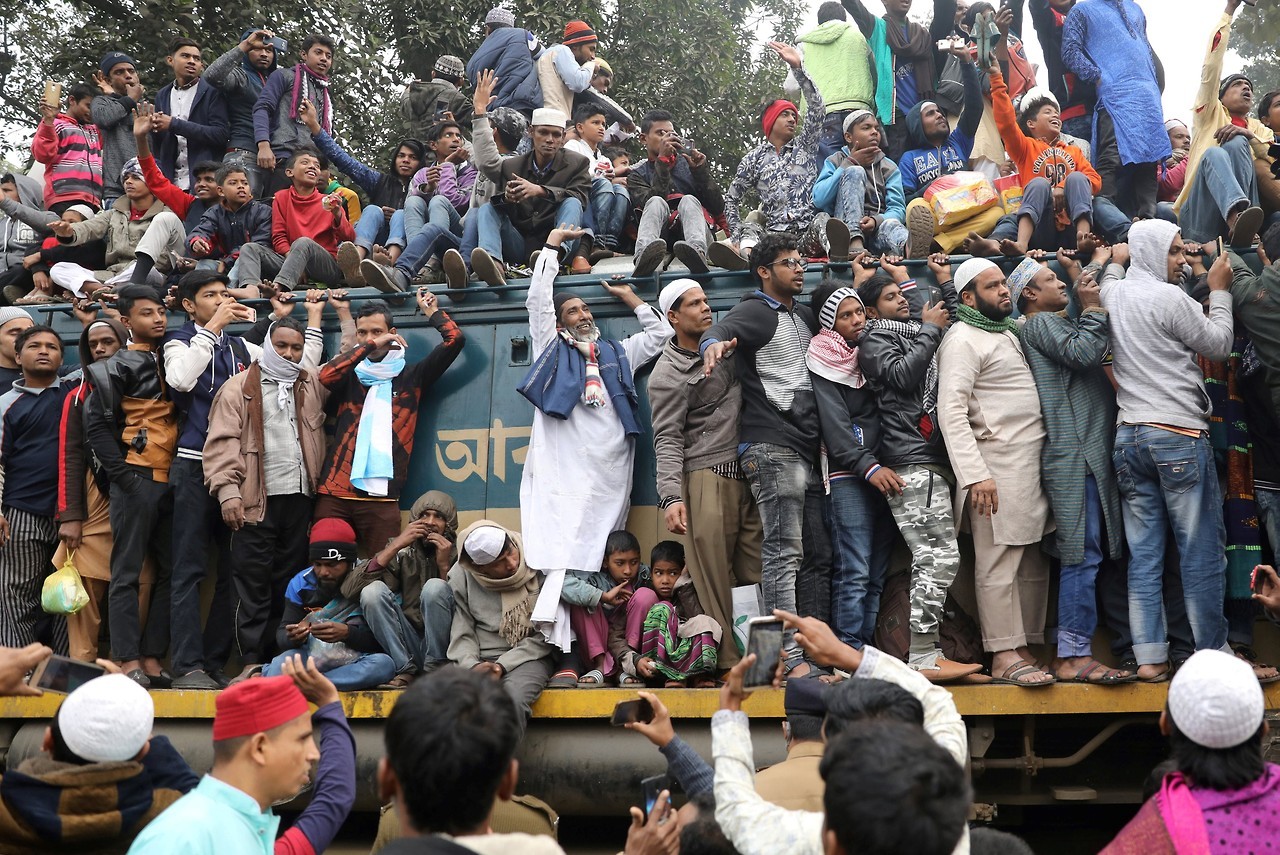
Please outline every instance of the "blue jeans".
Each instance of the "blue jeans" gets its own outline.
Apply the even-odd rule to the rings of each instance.
[[[428,223],[456,235],[461,232],[462,217],[446,197],[437,194],[427,198],[417,195],[410,195],[406,200],[404,211],[404,226],[406,238],[411,241]]]
[[[857,476],[832,479],[826,505],[826,516],[832,544],[834,570],[831,597],[832,624],[838,639],[859,649],[873,640],[880,601],[898,528],[884,497],[863,479]]]
[[[1097,626],[1097,597],[1096,580],[1103,557],[1102,532],[1103,520],[1099,493],[1094,475],[1086,475],[1085,504],[1086,526],[1083,562],[1077,564],[1061,566],[1058,606],[1058,655],[1063,658],[1090,656],[1092,652],[1092,638]]]
[[[478,245],[497,261],[505,262],[509,259],[518,264],[525,264],[526,233],[517,228],[510,218],[507,208],[488,203],[473,212],[477,217]],[[573,197],[567,197],[559,204],[554,220],[557,226],[564,223],[576,226],[581,224],[583,216],[583,204]],[[565,245],[570,256],[576,247],[576,240]],[[545,239],[547,231],[535,237],[539,240]]]
[[[884,219],[870,238],[864,236],[859,224],[865,215],[866,205],[866,192],[868,177],[863,166],[856,164],[840,169],[841,174],[834,215],[845,223],[852,237],[863,237],[865,246],[870,251],[895,255],[903,254],[909,235],[906,225],[895,219]]]
[[[1034,178],[1025,186],[1021,203],[1016,213],[1003,216],[989,237],[997,241],[1005,239],[1016,240],[1019,220],[1024,217],[1030,217],[1034,227],[1028,248],[1054,250],[1060,247],[1073,248],[1076,244],[1075,222],[1083,216],[1092,222],[1094,201],[1088,179],[1082,172],[1072,172],[1064,181],[1065,206],[1071,222],[1067,229],[1060,232],[1057,227],[1053,203],[1053,188],[1045,178]]]
[[[1222,611],[1225,592],[1225,533],[1218,480],[1212,450],[1205,435],[1193,439],[1160,428],[1123,424],[1118,428],[1113,458],[1122,502],[1123,518],[1131,557],[1129,565],[1129,611],[1135,658],[1140,666],[1168,662],[1168,647],[1165,616],[1161,595],[1161,579],[1166,549],[1166,529],[1171,527],[1179,556],[1184,601],[1196,649],[1225,649],[1228,624]]]
[[[761,516],[763,532],[761,578],[764,612],[768,616],[774,608],[794,612],[796,608],[796,581],[804,553],[803,530],[806,486],[813,474],[811,465],[795,451],[785,446],[753,442],[740,452],[740,464],[751,489]],[[803,655],[794,641],[794,632],[789,630],[784,636],[784,653],[789,660]]]
[[[461,240],[458,248],[469,271],[471,268],[471,253],[479,245],[478,214],[479,209],[472,209],[464,219]]]
[[[446,580],[436,578],[425,581],[419,600],[425,626],[421,633],[406,617],[402,608],[400,595],[392,592],[382,581],[373,582],[360,592],[361,609],[372,632],[385,652],[390,656],[396,673],[412,673],[447,658],[454,598]]]
[[[394,266],[412,279],[430,258],[458,246],[459,236],[428,222],[421,230],[411,237],[398,258]]]
[[[822,162],[842,148],[845,143],[843,133],[843,121],[853,110],[842,110],[828,113],[824,118],[819,138],[819,148],[818,159],[820,168]]]
[[[616,184],[604,177],[593,178],[590,199],[594,223],[595,242],[599,245],[609,248],[615,247],[625,225],[631,206],[629,192],[625,186]]]
[[[405,213],[403,209],[396,210],[388,220],[380,206],[370,205],[364,208],[360,218],[354,227],[356,245],[370,252],[375,244],[404,247],[406,242],[404,219]]]
[[[1185,237],[1196,242],[1209,242],[1226,233],[1226,217],[1234,209],[1258,203],[1257,179],[1253,164],[1253,155],[1247,138],[1238,136],[1219,146],[1211,146],[1202,157],[1189,192],[1180,212],[1180,223]]]
[[[323,672],[339,691],[357,691],[370,689],[387,682],[395,677],[396,671],[391,657],[384,653],[368,653],[360,655],[354,662]],[[278,676],[282,674],[282,665],[287,658],[294,655],[301,655],[305,666],[310,654],[303,648],[286,650],[273,659],[263,670],[263,676]]]

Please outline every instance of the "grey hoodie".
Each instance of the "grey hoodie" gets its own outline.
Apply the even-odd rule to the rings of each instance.
[[[14,174],[21,205],[6,198],[0,201],[0,269],[6,270],[21,264],[24,256],[38,249],[48,230],[40,227],[41,223],[56,220],[56,216],[43,210],[43,189],[40,183],[29,176]]]
[[[1179,227],[1159,219],[1136,222],[1129,232],[1131,262],[1127,277],[1113,280],[1109,277],[1124,275],[1121,266],[1109,265],[1101,290],[1102,305],[1110,314],[1110,338],[1120,423],[1165,425],[1194,430],[1206,430],[1212,409],[1196,359],[1197,353],[1215,362],[1228,359],[1233,339],[1232,298],[1229,291],[1210,291],[1209,314],[1179,286],[1166,282],[1168,253]]]

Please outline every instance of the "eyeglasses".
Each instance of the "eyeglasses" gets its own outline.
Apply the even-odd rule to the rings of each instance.
[[[802,268],[806,265],[803,260],[795,258],[788,258],[771,262],[768,266],[782,265],[790,270],[794,270]]]

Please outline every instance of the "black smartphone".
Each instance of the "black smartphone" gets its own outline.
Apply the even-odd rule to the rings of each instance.
[[[782,648],[784,629],[783,620],[770,617],[758,617],[749,621],[748,628],[746,655],[756,654],[756,661],[751,665],[744,678],[744,687],[751,688],[772,685]]]
[[[274,48],[278,56],[286,52],[288,45],[287,41],[279,37],[273,37],[268,41]]]
[[[643,779],[641,783],[642,795],[642,802],[644,806],[644,813],[646,821],[657,804],[660,794],[665,790],[669,792],[671,787],[670,779],[667,775],[663,774]]]
[[[614,708],[610,723],[614,726],[623,726],[630,723],[647,723],[652,721],[654,714],[651,704],[647,700],[641,699],[632,700],[619,702]]]
[[[440,116],[447,112],[449,107],[448,102],[444,100],[437,100],[435,110],[435,115]]]
[[[30,685],[42,690],[64,693],[70,693],[90,680],[106,674],[105,669],[98,665],[55,654],[37,666],[29,681]]]

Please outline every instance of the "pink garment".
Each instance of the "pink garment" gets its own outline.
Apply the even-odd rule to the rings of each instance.
[[[626,644],[631,650],[637,651],[641,644],[645,619],[649,609],[659,601],[656,592],[647,587],[637,587],[633,584],[631,597],[625,605],[610,609],[602,604],[592,611],[584,607],[574,605],[569,607],[570,623],[575,635],[580,655],[589,663],[599,656],[604,656],[602,671],[607,676],[615,674],[618,669],[618,664],[609,651],[608,640],[610,623],[624,620]]]
[[[659,601],[659,597],[653,589],[646,587],[639,587],[634,590],[632,596],[626,604],[626,639],[628,647],[634,651],[638,651],[641,645],[645,621],[650,608]]]
[[[1215,855],[1245,855],[1249,853],[1274,852],[1275,841],[1280,840],[1280,766],[1268,763],[1262,776],[1251,784],[1238,790],[1222,791],[1200,788],[1191,789],[1190,793],[1203,815],[1203,833],[1207,839],[1207,851]],[[1179,846],[1177,850],[1180,855],[1185,851]]]
[[[1184,776],[1176,771],[1165,776],[1156,798],[1156,803],[1178,855],[1210,855],[1210,851],[1204,816]]]

